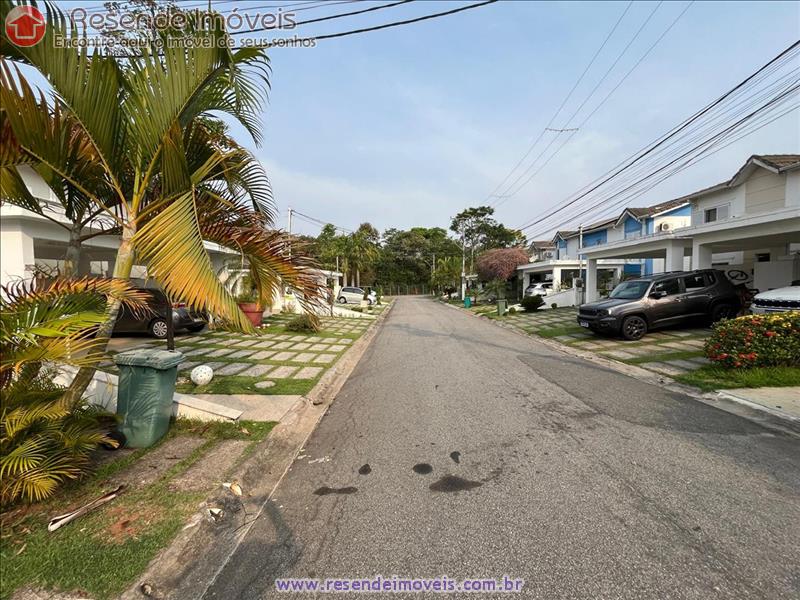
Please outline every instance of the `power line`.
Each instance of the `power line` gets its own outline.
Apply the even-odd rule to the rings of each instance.
[[[363,28],[341,32],[291,40],[292,44],[302,44],[306,42],[313,42],[321,40],[332,39],[407,25],[451,15],[495,3],[499,0],[484,0],[484,1],[450,10],[421,16],[414,18]],[[275,42],[248,45],[249,48],[256,47],[265,48],[280,47],[284,45],[282,40]],[[111,56],[118,58],[130,58],[136,54],[116,54]],[[258,28],[248,32],[265,31],[270,30],[267,28]],[[375,7],[377,8],[388,8],[398,3]],[[234,46],[231,50],[238,50],[245,46]],[[232,35],[245,32],[237,32]]]
[[[511,188],[523,177],[529,174],[538,161],[556,141],[557,137],[553,137],[544,150],[540,153],[523,174],[518,177],[506,191],[506,197],[503,202],[514,196],[536,177],[561,150],[606,102],[669,32],[688,10],[695,1],[691,0],[687,5],[637,61],[624,75],[599,103],[583,120],[556,150],[520,185],[512,193]],[[594,94],[622,57],[642,32],[662,3],[659,3],[648,16],[605,74],[580,105],[572,114],[565,125],[566,128]]]
[[[348,233],[353,233],[353,231],[349,229],[336,225],[328,221],[321,220],[303,213],[297,211],[293,209],[292,211],[293,215],[301,217],[315,224],[322,226],[333,225],[335,229]]]
[[[746,111],[740,107],[754,104],[780,91],[785,79],[790,79],[798,69],[795,69],[763,91],[725,109],[706,123],[699,126],[691,124],[703,116],[703,110],[699,111],[652,142],[646,145],[567,198],[558,208],[557,212],[567,207],[564,203],[578,194],[593,192],[593,188],[604,183],[603,179],[622,167],[627,168],[633,166],[624,164],[632,159],[640,160],[647,152],[651,155],[624,176],[629,178],[644,173],[649,168],[647,162],[653,162],[654,158],[678,142],[678,138],[668,141],[690,125],[697,131],[702,131],[703,127],[710,128],[714,125],[714,120],[720,121],[724,119],[737,118]],[[705,107],[709,114],[726,102],[752,88],[791,61],[794,56],[790,53],[779,57],[776,61],[762,69],[758,72],[743,85],[734,91],[725,94],[716,101],[717,107],[713,103]],[[687,142],[693,142],[702,137],[696,134],[694,138],[679,140],[684,148],[689,146]],[[673,147],[668,153],[674,156],[676,151]],[[539,214],[535,219],[542,221]],[[733,114],[726,114],[738,108]]]
[[[484,1],[450,10],[426,15],[419,17],[384,24],[380,25],[342,32],[311,37],[298,40],[298,42],[315,41],[345,37],[352,35],[376,31],[401,26],[438,18],[485,6],[496,2],[499,0],[484,0]],[[264,44],[264,47],[272,47],[278,44]]]
[[[327,0],[309,0],[302,2],[252,6],[241,3],[240,0],[225,0],[221,1],[211,2],[211,10],[223,14],[233,12],[233,8],[223,8],[223,5],[233,6],[239,4],[245,10],[257,10],[280,9],[294,8],[293,12],[297,12],[314,9],[327,5],[333,5],[350,3],[363,1],[365,0],[342,0],[334,2]],[[202,2],[196,2],[190,5],[180,2],[176,3],[176,8],[181,11],[205,10],[210,6],[207,0]],[[118,6],[118,11],[123,12],[132,8],[131,2],[125,2]],[[97,9],[85,12],[88,16],[107,12],[111,12],[104,8]],[[168,8],[168,5],[163,5],[163,8]]]
[[[800,42],[796,42],[724,94],[678,125],[626,159],[587,186],[577,192],[575,197],[564,203],[558,208],[543,216],[535,217],[533,221],[520,227],[519,229],[526,229],[539,223],[584,198],[610,181],[616,178],[675,137],[701,118],[758,80],[764,74],[770,74],[790,60],[800,46]]]
[[[525,153],[503,179],[487,196],[484,200],[484,202],[490,198],[495,197],[496,194],[509,178],[527,158],[542,138],[544,134],[553,124],[558,115],[569,100],[601,52],[605,47],[617,29],[619,25],[633,4],[633,0],[631,0],[626,7],[609,32],[600,46],[595,52],[583,71],[548,122],[544,130],[542,130],[529,147]]]
[[[547,158],[545,162],[520,185],[511,195],[515,195],[536,177],[550,162],[576,134],[607,101],[659,43],[663,39],[694,3],[694,0],[692,0],[683,10],[671,23],[665,31],[655,41],[639,59],[591,112],[580,123],[574,132],[572,132],[556,150]]]
[[[399,1],[350,12],[336,14],[297,22],[295,26],[305,25],[313,23],[336,19],[386,9],[416,1],[414,0],[399,0]],[[254,28],[254,29],[232,32],[231,35],[235,35],[251,33],[264,30],[264,28]]]
[[[749,134],[770,122],[759,124],[756,118],[768,116],[790,100],[800,91],[800,79],[793,72],[788,84],[779,79],[779,89],[770,94],[771,98],[763,104],[745,114],[719,132],[713,134],[687,150],[683,148],[671,153],[674,157],[663,165],[652,167],[652,170],[625,187],[601,198],[578,214],[571,215],[570,220],[587,214],[601,206],[606,211],[625,201],[641,195],[665,179],[710,155],[710,150],[723,143],[738,135],[737,139]],[[644,152],[637,153],[633,160],[626,159],[627,164],[560,207],[520,228],[522,230],[538,225],[578,201],[621,174],[642,158],[650,153],[726,100],[730,98],[757,75],[798,46],[800,42],[795,44],[717,100],[694,115],[650,147]],[[739,104],[752,104],[753,98]],[[758,92],[755,96],[764,96],[764,92]],[[672,171],[664,173],[670,167],[675,167]],[[737,117],[745,110],[740,108]],[[616,198],[614,205],[608,203]],[[750,124],[750,129],[741,127]],[[636,189],[644,184],[644,189]],[[758,97],[758,103],[763,99]],[[791,110],[781,114],[788,114]]]
[[[794,111],[800,109],[800,104],[796,104],[775,115],[754,124],[750,128],[743,131],[713,151],[708,151],[726,138],[724,137],[703,150],[696,156],[688,158],[685,162],[678,165],[670,172],[660,175],[658,179],[643,189],[623,197],[612,204],[602,206],[602,211],[595,212],[593,217],[586,219],[592,221],[602,214],[610,214],[616,209],[627,203],[640,197],[667,179],[684,170],[710,157],[731,145]],[[594,206],[569,218],[570,222],[589,213],[598,207]],[[549,231],[552,227],[542,231]],[[565,224],[562,223],[559,228]]]

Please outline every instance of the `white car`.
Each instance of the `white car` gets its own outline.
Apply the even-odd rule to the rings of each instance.
[[[541,296],[546,296],[553,293],[553,284],[545,282],[543,283],[536,283],[529,286],[525,289],[524,295],[527,297],[531,297],[536,295]]]
[[[341,304],[347,304],[349,303],[359,305],[364,298],[365,289],[358,287],[343,287],[340,291],[337,300]],[[374,305],[377,301],[377,295],[375,291],[370,291],[367,297],[367,299],[370,305]]]
[[[800,310],[800,281],[794,281],[791,286],[771,290],[757,294],[753,299],[751,307],[751,312],[755,314],[765,314]]]

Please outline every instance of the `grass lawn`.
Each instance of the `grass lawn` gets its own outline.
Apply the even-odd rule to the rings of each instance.
[[[712,391],[716,389],[770,387],[800,386],[800,367],[767,367],[744,369],[729,369],[713,365],[707,365],[699,369],[676,377],[678,381],[701,388],[705,391]]]
[[[281,379],[276,379],[274,386],[264,389],[255,388],[255,384],[260,378],[234,376],[217,376],[208,384],[204,386],[198,386],[190,381],[176,385],[176,391],[180,393],[195,394],[250,394],[273,395],[303,395],[311,391],[316,384],[319,378],[303,380]]]
[[[223,423],[203,423],[180,419],[174,423],[169,433],[160,443],[180,435],[189,435],[205,438],[205,442],[186,458],[173,466],[152,485],[136,489],[130,488],[113,501],[52,533],[46,530],[48,519],[71,510],[106,491],[108,477],[121,471],[158,446],[141,450],[103,466],[87,479],[66,485],[56,496],[39,504],[19,507],[0,515],[2,534],[0,538],[0,598],[8,598],[21,586],[41,587],[49,590],[78,591],[100,599],[115,597],[134,581],[158,552],[169,544],[207,494],[181,492],[170,489],[169,481],[187,469],[223,439],[264,440],[276,423],[257,422]]]
[[[180,393],[287,395],[303,395],[310,391],[326,371],[330,369],[371,324],[372,320],[341,318],[322,318],[322,331],[314,333],[288,331],[285,326],[295,316],[279,314],[268,317],[264,324],[270,324],[256,335],[219,331],[208,331],[201,334],[180,336],[177,341],[177,349],[187,355],[179,369],[176,391]],[[193,384],[190,379],[190,369],[196,365],[214,363],[215,376],[209,384],[201,387]],[[101,364],[101,369],[116,374],[117,370],[111,360]],[[270,366],[272,370],[242,374],[256,365]],[[294,378],[304,367],[313,367],[300,378]],[[274,384],[269,387],[257,387],[256,384],[266,380]],[[235,368],[227,374],[219,374],[230,365]],[[145,339],[144,343],[154,346],[152,341]],[[287,367],[278,375],[278,367]],[[236,364],[242,367],[237,373]]]
[[[641,364],[651,362],[661,362],[673,360],[686,360],[692,358],[705,356],[703,350],[689,351],[670,351],[670,349],[665,347],[661,353],[656,352],[644,356],[640,356],[632,359],[617,359],[623,362],[630,364]]]
[[[527,329],[532,333],[541,337],[548,338],[552,338],[579,333],[586,333],[586,330],[577,325],[566,325],[565,326],[545,327],[539,325],[537,329]]]

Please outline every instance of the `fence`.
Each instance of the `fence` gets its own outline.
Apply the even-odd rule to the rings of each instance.
[[[434,293],[430,284],[375,284],[372,289],[381,290],[382,294],[387,296],[410,295],[426,295]]]

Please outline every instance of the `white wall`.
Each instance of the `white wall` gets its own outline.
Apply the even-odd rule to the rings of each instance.
[[[559,257],[561,259],[578,259],[578,250],[580,241],[578,236],[576,236],[567,240],[567,249],[566,254]]]
[[[692,204],[692,210],[691,223],[696,226],[704,224],[704,211],[707,209],[724,205],[728,205],[728,218],[742,215],[745,211],[744,198],[744,186],[741,185],[734,188],[719,191],[700,198]]]
[[[22,223],[0,219],[0,284],[5,285],[20,279],[29,279],[32,275],[32,267],[35,262],[33,237],[25,230]]]
[[[772,260],[768,262],[755,262],[753,265],[753,287],[761,291],[765,291],[781,287],[788,286],[793,280],[800,279],[800,256],[796,256],[782,260]]]
[[[665,223],[669,223],[669,230],[673,230],[690,226],[692,222],[692,215],[686,215],[684,216],[656,216],[653,220],[654,233],[658,233],[661,229],[660,228],[661,224]]]
[[[624,239],[624,222],[617,227],[609,227],[607,230],[607,243],[609,243],[620,240]]]
[[[786,176],[768,171],[764,169],[758,169],[748,179],[744,185],[745,189],[745,212],[749,214],[767,212],[786,208]]]

